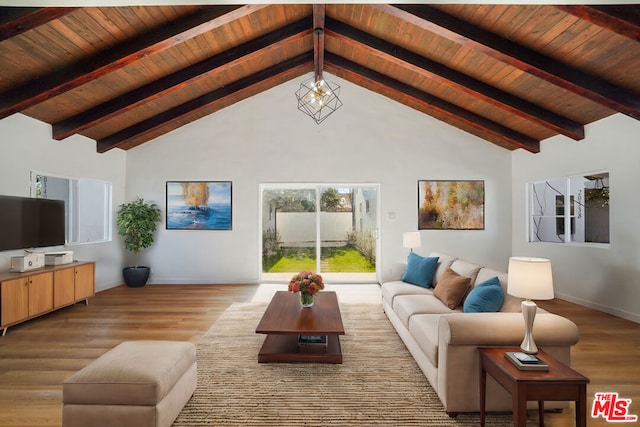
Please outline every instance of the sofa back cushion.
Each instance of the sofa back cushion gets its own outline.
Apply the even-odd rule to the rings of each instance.
[[[437,268],[438,257],[423,257],[411,251],[408,256],[406,270],[401,279],[404,282],[427,288],[432,286],[433,277]]]
[[[469,290],[470,284],[470,278],[462,276],[458,274],[450,268],[443,273],[441,280],[438,283],[434,290],[433,295],[442,301],[449,309],[454,309],[460,305],[463,299]]]
[[[521,305],[522,299],[512,296],[507,293],[507,281],[508,277],[507,273],[500,272],[490,268],[485,267],[480,270],[477,276],[476,283],[479,284],[486,281],[495,276],[497,277],[503,290],[504,300],[499,312],[521,312]]]
[[[439,259],[434,277],[432,286],[435,287],[440,280],[443,274],[447,269],[451,267],[451,265],[456,258],[449,255],[436,252],[432,252],[429,256],[432,257],[438,257]]]
[[[482,266],[471,262],[460,259],[456,259],[452,263],[450,268],[461,276],[470,278],[470,283],[472,284],[476,283],[477,276]]]

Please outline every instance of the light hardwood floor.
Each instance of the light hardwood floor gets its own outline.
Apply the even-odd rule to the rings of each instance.
[[[122,286],[98,293],[88,306],[78,304],[11,328],[4,337],[0,337],[0,427],[25,426],[61,426],[62,383],[69,376],[117,344],[125,340],[150,339],[183,340],[196,343],[231,303],[250,301],[258,289],[258,285],[149,285],[143,288],[129,288]],[[578,324],[581,332],[581,341],[573,350],[573,367],[591,379],[588,391],[589,403],[595,392],[616,391],[624,398],[632,399],[631,413],[640,415],[640,325],[560,300],[540,303],[547,310],[566,316]],[[573,424],[572,409],[559,414],[547,414],[546,425],[558,427]],[[609,425],[602,420],[590,420],[589,426]]]

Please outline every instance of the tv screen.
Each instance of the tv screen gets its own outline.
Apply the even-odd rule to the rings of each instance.
[[[25,249],[61,245],[65,244],[65,206],[64,201],[56,200],[6,196],[0,196],[0,251],[16,249]]]

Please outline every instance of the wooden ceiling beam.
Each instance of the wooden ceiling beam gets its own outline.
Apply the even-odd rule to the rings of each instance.
[[[308,36],[312,32],[309,18],[305,18],[296,22],[240,45],[143,86],[53,125],[53,139],[60,140],[106,121],[118,115],[129,111],[141,105],[184,87],[196,80],[213,71],[223,72],[239,61],[244,61],[256,55],[260,55],[270,50],[276,49],[297,39]]]
[[[556,5],[555,7],[565,12],[598,26],[638,42],[640,41],[640,7],[637,5],[609,5],[605,6],[589,5]]]
[[[581,124],[530,103],[524,100],[415,53],[399,46],[388,42],[333,19],[327,18],[327,35],[338,40],[343,44],[350,45],[356,49],[366,51],[373,55],[384,57],[388,60],[404,68],[410,67],[420,74],[426,74],[441,83],[479,98],[488,103],[501,109],[576,140],[584,139],[584,128]]]
[[[0,42],[9,39],[34,28],[36,28],[49,22],[64,16],[79,8],[75,7],[52,7],[44,8],[22,7],[0,7]]]
[[[179,120],[216,107],[223,108],[226,102],[231,98],[236,102],[256,94],[255,87],[262,91],[309,72],[313,64],[313,56],[311,51],[275,65],[217,89],[192,100],[179,105],[102,139],[97,141],[97,151],[103,153],[109,150],[128,143],[160,128],[168,126]]]
[[[368,81],[368,86],[376,88],[376,92],[395,100],[406,100],[405,106],[414,103],[420,104],[428,110],[434,111],[449,118],[455,122],[462,123],[483,133],[498,139],[513,148],[522,148],[533,153],[540,152],[539,141],[476,114],[416,88],[334,54],[327,52],[325,58],[327,69],[338,76],[358,84],[362,84],[364,80]]]
[[[640,95],[610,83],[596,76],[590,75],[503,38],[479,28],[427,5],[371,5],[386,13],[407,21],[437,35],[460,45],[483,53],[507,64],[602,105],[636,119],[640,119]]]
[[[242,16],[255,12],[257,8],[265,7],[269,5],[249,5],[247,6],[214,6],[203,9],[169,24],[163,26],[159,29],[124,42],[91,58],[72,64],[50,74],[39,78],[22,86],[0,94],[0,119],[38,104],[131,64],[147,56],[156,54],[176,45],[237,19]]]

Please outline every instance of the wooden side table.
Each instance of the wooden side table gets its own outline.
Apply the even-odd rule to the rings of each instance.
[[[549,371],[525,371],[519,369],[505,357],[505,352],[512,351],[522,351],[518,348],[501,348],[479,348],[480,358],[480,405],[481,427],[484,427],[485,415],[486,387],[486,374],[488,373],[513,396],[513,407],[514,427],[526,427],[526,416],[527,400],[538,401],[539,425],[544,427],[544,401],[574,401],[576,408],[576,427],[586,427],[587,408],[586,389],[590,380],[542,351],[538,352],[537,357],[549,365]]]

